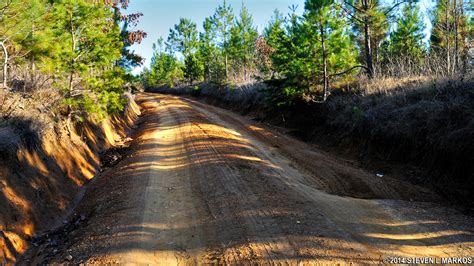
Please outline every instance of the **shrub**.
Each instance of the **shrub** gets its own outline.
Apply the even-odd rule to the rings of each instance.
[[[196,85],[197,86],[194,86],[191,92],[191,95],[197,97],[201,95],[201,91],[202,91],[200,87]]]

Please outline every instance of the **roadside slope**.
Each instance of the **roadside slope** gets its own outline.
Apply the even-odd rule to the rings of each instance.
[[[4,99],[1,111],[10,106],[11,112],[6,116],[0,117],[0,264],[14,263],[28,247],[37,235],[62,224],[79,198],[84,187],[102,169],[100,154],[119,143],[133,125],[139,113],[138,107],[129,95],[129,103],[123,112],[100,122],[88,120],[70,131],[66,129],[65,118],[50,111],[56,103],[50,91],[34,92],[44,96],[25,97],[17,93],[8,92],[0,95]]]

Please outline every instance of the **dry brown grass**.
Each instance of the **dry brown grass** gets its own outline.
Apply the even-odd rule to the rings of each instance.
[[[390,95],[395,92],[415,90],[421,86],[429,85],[434,79],[433,77],[423,76],[411,76],[402,78],[392,77],[380,77],[376,79],[371,80],[366,77],[362,77],[362,78],[358,80],[357,85],[360,89],[363,95],[366,96],[376,94]]]
[[[63,127],[63,121],[60,116],[61,96],[57,90],[51,89],[34,90],[29,93],[13,92],[4,90],[0,91],[0,126],[8,126],[14,128],[17,134],[24,139],[30,139],[30,131],[34,131],[34,135],[41,137],[48,135],[53,135],[59,131],[56,129]],[[23,125],[27,121],[28,126]]]
[[[372,95],[387,96],[405,94],[409,94],[414,91],[426,90],[427,89],[438,90],[447,87],[458,86],[454,84],[470,84],[474,79],[474,73],[463,77],[459,76],[443,77],[434,75],[430,76],[424,75],[413,75],[401,77],[385,76],[381,76],[371,80],[364,76],[360,77],[355,83],[355,87],[360,93],[364,97]]]

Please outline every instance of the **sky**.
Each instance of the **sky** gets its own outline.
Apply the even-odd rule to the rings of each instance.
[[[198,30],[202,31],[202,24],[205,18],[211,16],[214,12],[217,6],[224,1],[219,0],[131,0],[127,13],[131,13],[140,12],[144,14],[137,28],[145,31],[148,35],[141,44],[135,45],[131,48],[146,59],[144,66],[148,67],[153,54],[152,45],[161,36],[166,40],[170,29],[178,22],[180,18],[189,18],[198,25]],[[293,5],[298,6],[297,13],[302,13],[304,8],[304,0],[226,0],[233,7],[235,15],[239,13],[243,1],[245,5],[253,16],[254,22],[260,33],[270,19],[275,9],[277,9],[284,14],[289,13],[289,6]],[[425,10],[434,4],[430,0],[421,0],[420,7]],[[134,70],[135,74],[140,72],[142,68],[138,68]],[[426,23],[429,23],[427,16],[425,16]],[[429,34],[429,24],[426,31]]]

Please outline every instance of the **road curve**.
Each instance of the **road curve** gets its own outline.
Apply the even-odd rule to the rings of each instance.
[[[68,251],[80,262],[105,263],[190,264],[280,263],[284,264],[343,263],[379,263],[382,258],[393,256],[418,257],[453,257],[472,256],[474,247],[473,219],[436,204],[400,200],[409,189],[411,194],[428,195],[424,189],[389,179],[383,180],[342,160],[316,150],[302,143],[228,111],[183,98],[153,94],[141,94],[138,98],[144,112],[130,155],[106,174],[105,181],[96,183],[107,187],[92,193],[95,211],[87,226],[72,235],[73,243]],[[370,194],[372,198],[380,197],[385,199],[360,199]],[[352,188],[354,197],[347,196]]]

